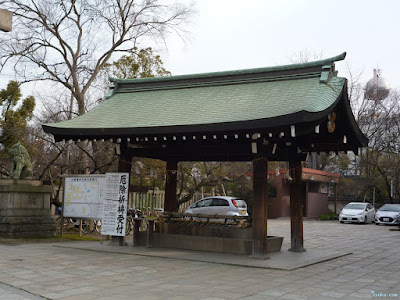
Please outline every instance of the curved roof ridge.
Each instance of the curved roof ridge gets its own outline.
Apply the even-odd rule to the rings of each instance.
[[[200,78],[208,78],[235,75],[253,74],[280,71],[295,70],[332,64],[336,61],[344,60],[346,56],[346,52],[345,52],[333,57],[311,62],[283,65],[248,69],[232,70],[215,72],[178,75],[159,77],[136,78],[132,79],[122,79],[113,77],[109,77],[110,82],[123,83],[136,83],[153,82],[175,80],[180,80]]]

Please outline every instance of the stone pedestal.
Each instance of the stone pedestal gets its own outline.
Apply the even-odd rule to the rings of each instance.
[[[157,233],[152,233],[151,238],[152,247],[187,249],[194,250],[250,255],[252,254],[253,230],[251,227],[245,228],[231,227],[222,225],[208,226],[203,223],[186,223],[157,223]],[[266,252],[277,252],[281,250],[283,237],[275,236],[267,236]],[[145,232],[138,232],[140,236],[139,239],[139,245],[145,246],[146,242]]]
[[[50,203],[50,198],[52,191],[52,186],[43,185],[42,181],[33,180],[0,179],[0,237],[12,238],[27,237],[40,237],[53,236],[56,230],[55,221],[51,214]]]

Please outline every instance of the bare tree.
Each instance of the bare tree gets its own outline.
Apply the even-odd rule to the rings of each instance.
[[[375,187],[382,201],[388,198],[391,203],[396,195],[391,193],[393,187],[398,198],[400,197],[399,193],[400,177],[400,106],[399,104],[400,96],[397,90],[392,90],[387,99],[377,103],[373,101],[363,98],[359,105],[360,109],[357,114],[358,118],[358,124],[365,134],[369,139],[369,143],[368,148],[363,150],[360,155],[359,162],[359,169],[360,173],[365,179],[366,184],[370,187]]]
[[[72,94],[76,102],[79,115],[85,114],[86,110],[85,98],[89,89],[102,69],[116,52],[134,52],[138,45],[151,39],[156,42],[165,42],[165,37],[173,31],[183,37],[187,34],[184,25],[193,11],[191,7],[181,4],[155,0],[73,0],[69,1],[55,0],[4,0],[1,5],[14,14],[13,33],[0,36],[0,71],[7,63],[12,63],[17,74],[24,77],[26,81],[39,80],[49,80],[60,84]]]
[[[301,63],[305,63],[322,59],[323,55],[323,54],[322,50],[321,52],[312,51],[308,49],[305,49],[294,53],[288,57],[288,59],[291,63],[296,64]]]

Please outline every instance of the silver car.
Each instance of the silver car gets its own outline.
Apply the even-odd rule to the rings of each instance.
[[[371,204],[362,202],[351,202],[345,206],[342,210],[339,215],[339,221],[342,223],[347,222],[364,223],[373,222],[375,217],[375,210],[374,208]]]
[[[237,216],[248,216],[247,209],[247,205],[245,201],[241,199],[235,197],[223,196],[214,196],[210,197],[204,198],[191,205],[184,213],[191,214],[218,215]]]
[[[400,222],[400,204],[385,204],[376,212],[375,217],[375,223],[376,225],[383,224],[394,225],[398,225]]]

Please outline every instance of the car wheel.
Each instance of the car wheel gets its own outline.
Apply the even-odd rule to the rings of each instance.
[[[375,222],[375,225],[379,226],[380,224]]]
[[[365,216],[364,220],[364,224],[367,224],[368,222],[368,220],[366,216]]]
[[[339,222],[343,224],[344,222],[345,221],[341,221]]]

